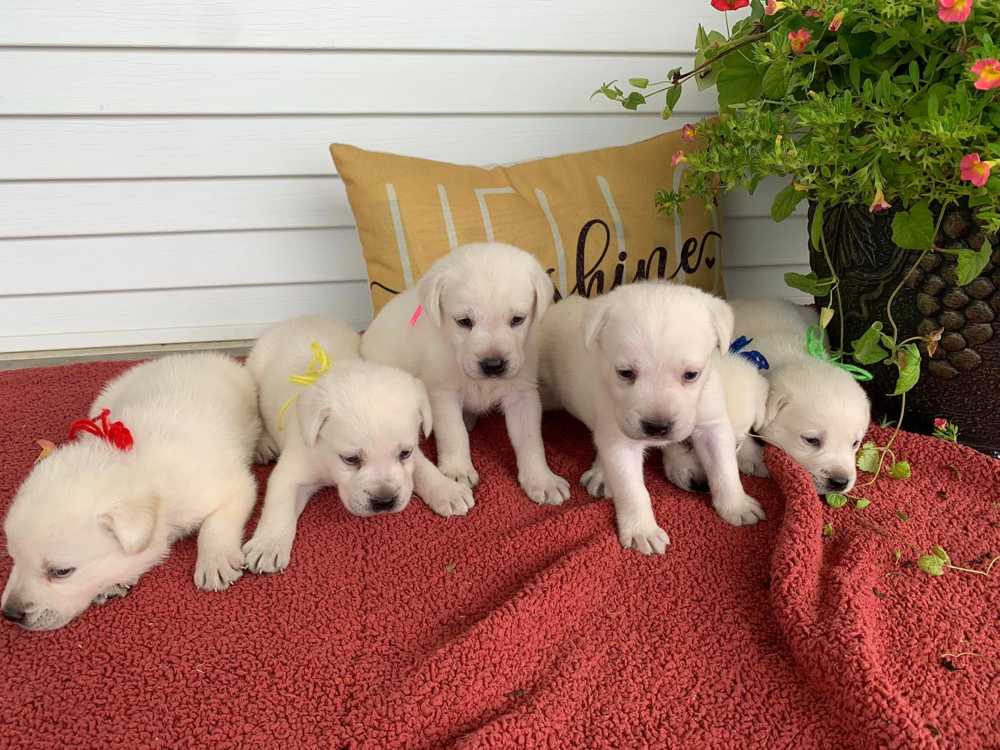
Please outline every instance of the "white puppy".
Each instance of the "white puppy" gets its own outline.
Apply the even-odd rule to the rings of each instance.
[[[415,288],[398,295],[384,307],[362,339],[361,352],[366,359],[402,368],[425,381],[433,410],[440,469],[448,476],[473,487],[480,481],[472,462],[464,411],[479,415],[499,405],[505,414],[507,429],[516,454],[519,485],[535,503],[559,504],[570,497],[569,482],[549,471],[541,435],[541,409],[537,383],[537,328],[551,302],[554,287],[534,256],[509,245],[488,243],[460,247],[435,263]],[[418,305],[423,309],[411,327]]]
[[[752,440],[747,434],[764,424],[768,397],[768,382],[759,369],[743,356],[727,353],[720,358],[719,369],[728,415],[734,431],[739,470],[744,473],[766,476],[752,460],[744,460],[743,443]],[[693,492],[709,492],[709,486],[707,476],[690,439],[682,442],[671,443],[663,448],[663,462],[665,474],[674,485]]]
[[[267,447],[280,457],[269,479],[264,506],[253,537],[243,546],[249,568],[256,573],[282,571],[289,563],[298,519],[311,496],[321,487],[336,486],[343,505],[352,514],[362,516],[403,511],[414,489],[433,511],[442,516],[465,515],[474,505],[471,489],[443,475],[419,449],[420,432],[431,435],[432,417],[426,390],[417,379],[400,370],[359,360],[357,334],[338,320],[320,317],[302,317],[274,325],[260,337],[246,363],[258,386],[262,413],[270,442]],[[311,385],[289,383],[289,375],[305,373],[310,364],[312,342],[320,344],[333,365]],[[283,407],[294,398],[281,417],[281,430],[277,424]]]
[[[133,446],[123,449],[96,435],[84,433],[39,462],[17,493],[4,525],[14,567],[2,596],[2,615],[32,631],[61,628],[90,606],[124,594],[147,570],[162,562],[174,540],[198,529],[198,554],[193,580],[200,589],[223,590],[242,575],[244,560],[241,550],[243,528],[256,500],[256,485],[249,466],[260,428],[253,382],[244,368],[230,357],[209,353],[174,355],[136,366],[107,385],[90,410],[92,418],[109,409],[112,434],[121,432],[118,421],[132,434]]]
[[[643,460],[646,449],[689,438],[707,470],[715,509],[724,520],[734,525],[751,525],[765,517],[758,502],[744,493],[738,475],[734,433],[728,417],[718,366],[718,347],[728,348],[732,334],[733,312],[726,302],[698,290],[671,283],[641,282],[622,286],[594,300],[571,297],[554,306],[543,323],[541,334],[541,380],[546,408],[563,407],[593,430],[598,455],[592,467],[580,480],[592,496],[612,495],[615,505],[620,543],[646,554],[664,552],[670,537],[657,525],[643,478]]]
[[[751,346],[767,358],[771,368],[764,373],[771,385],[764,423],[758,430],[761,437],[783,449],[790,457],[809,471],[820,494],[851,491],[856,481],[856,455],[869,424],[870,404],[864,391],[850,373],[829,363],[809,356],[807,346],[807,331],[810,326],[819,322],[817,311],[780,299],[734,301],[737,333],[753,339]],[[740,457],[762,466],[763,448],[752,441],[745,441]]]

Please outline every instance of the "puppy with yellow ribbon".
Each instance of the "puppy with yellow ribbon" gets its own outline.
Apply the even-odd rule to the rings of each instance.
[[[358,334],[340,321],[319,316],[306,316],[279,323],[263,333],[248,358],[247,367],[257,385],[265,433],[256,452],[261,464],[277,456],[278,462],[269,479],[264,505],[254,535],[244,546],[247,566],[255,573],[282,571],[289,563],[298,519],[312,495],[322,487],[336,487],[344,507],[353,515],[364,516],[403,511],[414,491],[440,516],[465,515],[474,505],[471,489],[445,476],[419,450],[420,435],[431,435],[432,421],[429,399],[422,382],[399,369],[360,360]]]

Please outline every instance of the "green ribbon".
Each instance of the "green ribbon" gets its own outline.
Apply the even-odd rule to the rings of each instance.
[[[857,381],[869,381],[873,379],[873,375],[863,368],[853,365],[843,363],[829,357],[825,347],[825,336],[823,328],[819,324],[814,324],[807,331],[807,349],[809,356],[821,360],[846,371]]]

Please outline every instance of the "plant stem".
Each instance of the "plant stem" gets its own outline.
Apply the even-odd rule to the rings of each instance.
[[[839,288],[839,278],[832,264],[826,243],[824,227],[820,227],[820,234],[821,245],[824,257],[834,281],[834,287],[831,291],[836,291],[838,308],[837,312],[840,317],[838,319],[840,331],[840,337],[839,352],[842,357],[844,354],[844,335],[845,321],[843,317],[843,306],[841,294]],[[823,217],[825,224],[825,212],[824,210]]]
[[[886,537],[902,543],[918,553],[923,552],[920,548],[901,538],[883,530],[868,519],[861,510],[855,508],[855,512],[867,526],[877,533]]]

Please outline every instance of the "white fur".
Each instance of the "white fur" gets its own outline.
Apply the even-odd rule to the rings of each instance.
[[[580,480],[592,496],[613,496],[621,545],[647,554],[663,552],[670,539],[656,523],[643,479],[643,458],[646,450],[691,438],[699,457],[708,470],[714,506],[721,517],[732,525],[750,525],[765,517],[758,502],[744,493],[738,475],[733,429],[727,413],[718,364],[718,346],[728,347],[732,336],[733,314],[726,302],[695,289],[671,283],[643,282],[622,286],[595,300],[571,297],[552,307],[543,323],[540,342],[541,358],[540,376],[546,408],[565,408],[592,429],[598,454],[592,467]],[[651,436],[645,423],[670,424],[669,432]],[[691,382],[684,379],[687,372],[698,374]],[[623,377],[623,372],[631,372],[635,378]]]
[[[122,452],[97,437],[85,433],[41,461],[20,488],[6,518],[5,530],[14,567],[3,594],[4,613],[24,611],[23,626],[34,631],[60,628],[89,607],[125,592],[144,573],[167,557],[172,541],[198,530],[198,556],[193,580],[200,589],[223,590],[242,575],[244,560],[241,550],[243,528],[256,500],[256,485],[249,466],[260,429],[252,378],[240,364],[226,356],[204,353],[174,355],[136,366],[107,385],[90,410],[90,417],[109,407],[111,421],[120,421],[133,433],[134,449]],[[50,571],[75,567],[73,574],[56,579]]]
[[[753,461],[744,459],[744,443],[752,440],[747,434],[763,425],[765,420],[769,383],[758,368],[742,356],[726,354],[721,357],[719,370],[728,414],[736,439],[736,447],[739,470],[744,473],[766,476]],[[690,441],[674,442],[663,448],[663,463],[666,476],[674,484],[683,489],[698,492],[708,492],[709,488],[707,476]]]
[[[262,414],[271,443],[258,452],[280,456],[269,481],[261,516],[252,538],[243,546],[249,568],[257,573],[282,571],[289,563],[298,519],[311,496],[322,487],[335,486],[345,508],[354,515],[369,516],[383,512],[399,512],[407,506],[414,489],[435,512],[442,516],[465,515],[474,505],[471,489],[443,475],[419,450],[420,433],[431,435],[432,416],[425,388],[419,380],[398,369],[362,361],[358,355],[359,336],[340,321],[314,316],[293,319],[273,326],[261,336],[246,362],[258,385]],[[304,374],[313,356],[310,343],[319,342],[334,364],[313,386],[289,383],[289,375]],[[290,398],[298,396],[285,413],[280,431],[277,424],[279,411]]]
[[[754,339],[748,348],[759,350],[769,361],[770,369],[764,373],[771,385],[764,423],[758,428],[761,437],[783,449],[790,457],[809,471],[819,493],[851,491],[856,481],[856,455],[869,424],[870,404],[861,386],[843,369],[809,356],[806,343],[808,327],[818,322],[818,314],[812,309],[779,299],[764,299],[733,302],[737,318],[736,333]],[[745,441],[740,458],[763,467],[763,448],[752,441]],[[806,439],[819,439],[819,446],[808,445]]]
[[[447,476],[474,487],[480,479],[471,459],[468,432],[462,411],[480,415],[499,405],[505,414],[508,432],[516,454],[519,484],[532,501],[557,505],[569,498],[569,482],[549,471],[541,436],[541,408],[537,385],[537,329],[553,297],[553,285],[534,256],[509,245],[490,243],[462,246],[435,263],[415,288],[396,296],[382,309],[362,339],[361,351],[364,358],[407,370],[427,385],[434,417],[440,467]],[[485,377],[481,364],[486,359],[506,360],[506,370],[501,377]],[[424,310],[411,329],[408,324],[419,304]],[[459,320],[472,322],[471,328],[458,325]]]

